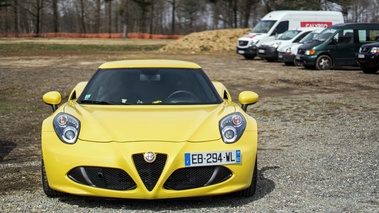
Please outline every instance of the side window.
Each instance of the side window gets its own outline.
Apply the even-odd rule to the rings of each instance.
[[[358,30],[358,35],[359,41],[360,43],[373,42],[379,41],[379,30]]]
[[[281,22],[277,25],[277,26],[274,31],[274,34],[281,34],[288,30],[289,25],[289,21],[283,21]]]
[[[294,40],[294,43],[296,43],[303,39],[304,37],[308,35],[311,31],[307,32],[306,32],[302,34],[297,38]]]
[[[346,30],[341,30],[336,36],[338,35],[337,42],[338,43],[353,43],[354,41],[354,34],[353,29],[344,29]]]

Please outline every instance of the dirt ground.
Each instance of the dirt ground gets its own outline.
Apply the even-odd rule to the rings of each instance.
[[[157,52],[98,52],[82,54],[59,54],[53,55],[37,54],[7,55],[3,53],[0,57],[0,180],[0,194],[6,195],[18,191],[41,190],[40,171],[40,133],[42,120],[51,113],[51,109],[42,102],[42,94],[52,90],[61,91],[64,101],[77,82],[89,79],[99,65],[105,61],[140,58],[154,58],[177,59],[192,61],[200,64],[211,78],[224,83],[236,102],[240,91],[249,90],[257,92],[260,96],[260,101],[248,110],[251,115],[262,119],[274,116],[278,119],[282,116],[288,119],[299,116],[308,117],[311,110],[304,112],[307,108],[315,107],[308,103],[336,103],[334,107],[341,108],[338,104],[338,99],[347,99],[359,103],[372,103],[377,108],[379,93],[379,74],[369,75],[365,74],[357,68],[353,68],[325,71],[314,71],[306,70],[301,67],[289,66],[277,62],[271,63],[259,59],[253,60],[244,60],[242,56],[236,55],[232,46],[235,41],[235,35],[230,37],[230,47],[225,46],[220,48],[228,49],[227,53],[219,54],[219,48],[215,51],[206,51],[208,54],[201,54],[201,46],[206,44],[206,39],[199,46],[184,42],[193,38],[184,38],[180,41],[166,41],[169,45]],[[267,121],[260,125],[260,150],[270,149],[271,145],[266,145],[265,142],[273,138],[282,137],[279,130]],[[357,110],[351,102],[346,112]],[[20,42],[20,40],[12,40],[0,39],[0,42]],[[217,46],[211,46],[206,48],[215,50]],[[288,104],[289,100],[297,105]],[[330,112],[335,109],[331,105]],[[285,103],[286,108],[280,108]],[[176,46],[175,51],[170,49]],[[112,40],[112,45],[117,42]],[[69,42],[60,40],[59,42]],[[54,42],[49,40],[45,42]],[[328,112],[323,115],[327,116]]]

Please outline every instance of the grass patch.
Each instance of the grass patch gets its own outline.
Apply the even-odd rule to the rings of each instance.
[[[84,44],[79,45],[75,44],[52,44],[30,43],[13,43],[11,44],[0,44],[0,53],[15,52],[15,53],[34,52],[93,52],[116,51],[153,51],[158,50],[166,45],[160,44],[151,45],[153,44],[145,45],[106,45]]]

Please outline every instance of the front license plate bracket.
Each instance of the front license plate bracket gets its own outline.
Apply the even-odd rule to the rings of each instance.
[[[186,167],[199,166],[223,165],[232,164],[237,164],[241,163],[241,151],[239,150],[228,150],[226,151],[204,152],[199,152],[185,153],[184,156],[185,162],[184,162]]]

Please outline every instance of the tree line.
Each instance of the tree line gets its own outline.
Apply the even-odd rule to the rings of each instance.
[[[379,0],[289,0],[0,0],[0,34],[33,34],[37,36],[42,33],[78,33],[82,34],[91,33],[121,33],[126,37],[129,32],[137,32],[155,34],[180,35],[206,30],[236,28],[251,28],[267,13],[274,10],[326,10],[341,11],[344,15],[346,22],[366,22],[370,23],[379,21]]]

